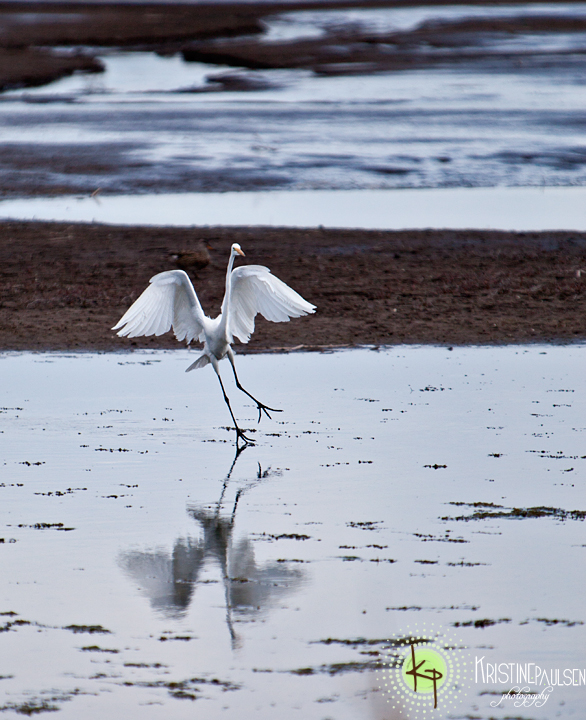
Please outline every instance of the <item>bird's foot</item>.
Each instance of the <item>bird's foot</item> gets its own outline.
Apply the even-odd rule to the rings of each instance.
[[[267,406],[259,401],[255,399],[255,401],[257,404],[257,408],[259,415],[258,420],[259,424],[263,413],[271,420],[271,417],[268,411],[275,412],[282,412],[282,409],[277,409]]]
[[[282,412],[282,410],[273,408],[270,407],[261,402],[245,389],[242,386],[239,382],[236,376],[236,383],[238,388],[244,393],[252,400],[256,403],[257,408],[259,415],[258,420],[259,424],[263,413],[270,419],[271,419],[269,412]]]
[[[237,426],[235,428],[237,436],[236,441],[237,452],[239,451],[248,445],[254,445],[254,440],[246,436],[242,430]],[[245,443],[241,446],[239,446],[239,441],[243,441],[241,442]]]

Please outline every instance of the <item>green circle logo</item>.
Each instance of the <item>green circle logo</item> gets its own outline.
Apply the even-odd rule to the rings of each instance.
[[[402,666],[402,679],[412,692],[425,693],[437,692],[448,679],[448,669],[443,657],[431,647],[411,645],[410,649],[404,658]]]
[[[444,628],[433,627],[424,622],[405,628],[397,637],[390,639],[379,675],[380,683],[379,687],[392,709],[408,711],[410,718],[430,719],[438,712],[454,712],[471,689],[471,675],[472,663],[469,653],[459,640]]]

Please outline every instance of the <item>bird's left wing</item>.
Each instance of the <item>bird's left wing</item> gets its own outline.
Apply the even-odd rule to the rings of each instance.
[[[151,278],[149,286],[125,313],[121,319],[112,329],[119,330],[118,335],[131,337],[155,335],[159,336],[173,328],[176,338],[188,342],[203,335],[204,315],[199,301],[187,274],[181,270],[173,270],[160,273]]]
[[[256,265],[236,267],[231,276],[231,290],[229,314],[229,335],[237,337],[243,344],[248,342],[255,326],[254,322],[255,316],[259,313],[268,320],[275,322],[282,322],[314,312],[315,306],[306,301],[295,291],[272,274],[268,268]]]

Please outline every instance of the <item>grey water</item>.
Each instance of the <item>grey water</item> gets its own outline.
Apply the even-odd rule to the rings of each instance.
[[[328,190],[157,194],[106,196],[71,196],[52,198],[32,198],[0,201],[0,219],[88,222],[135,225],[193,226],[274,226],[382,229],[444,228],[461,229],[469,228],[520,231],[563,230],[586,231],[586,187],[494,188],[459,188],[375,190]]]
[[[240,381],[264,401],[284,411],[257,425],[255,408],[227,382],[237,419],[257,440],[234,461],[234,435],[214,372],[184,373],[192,358],[190,351],[113,354],[3,353],[1,390],[0,582],[0,687],[6,713],[57,709],[61,718],[130,718],[269,718],[388,718],[379,669],[389,641],[427,626],[451,633],[462,652],[494,662],[532,662],[547,668],[582,668],[585,627],[583,596],[584,560],[584,345],[485,348],[397,347],[390,349],[238,356]],[[510,718],[513,706],[490,707],[504,688],[470,676],[464,699],[447,715]],[[530,708],[535,720],[579,717],[586,698],[584,686],[554,688],[546,706]]]

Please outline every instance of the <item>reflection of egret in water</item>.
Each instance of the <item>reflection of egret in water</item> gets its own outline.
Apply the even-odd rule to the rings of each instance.
[[[235,615],[241,619],[255,615],[267,608],[278,598],[298,588],[304,574],[299,568],[292,568],[286,563],[273,560],[257,566],[253,544],[247,536],[234,543],[232,537],[238,504],[243,494],[271,476],[270,468],[263,472],[260,464],[255,479],[240,486],[236,493],[230,514],[222,514],[224,498],[238,457],[238,453],[224,481],[219,500],[212,506],[189,506],[187,512],[198,524],[203,533],[199,539],[179,538],[175,541],[172,553],[164,550],[128,551],[121,554],[119,564],[149,599],[153,608],[168,618],[179,618],[185,615],[191,602],[195,587],[204,568],[211,562],[219,566],[222,574],[226,607],[226,619],[233,646],[238,642],[233,626]]]
[[[179,538],[175,541],[172,554],[165,550],[139,551],[128,551],[121,554],[118,562],[124,570],[139,586],[141,590],[149,599],[153,608],[171,618],[179,618],[185,614],[191,601],[193,586],[204,564],[204,551],[202,543],[191,538]]]

